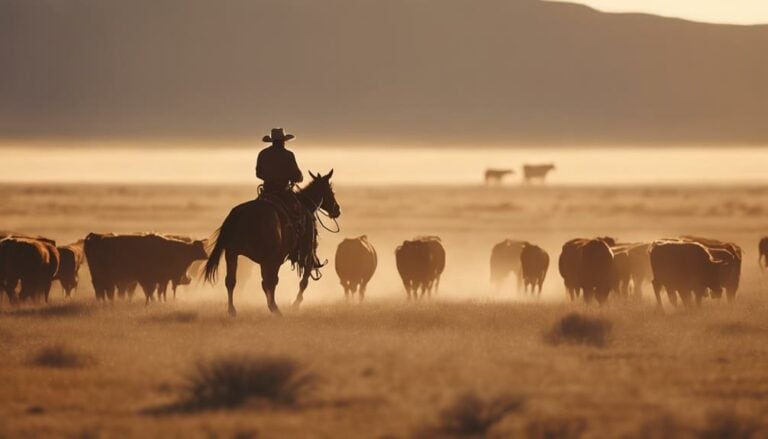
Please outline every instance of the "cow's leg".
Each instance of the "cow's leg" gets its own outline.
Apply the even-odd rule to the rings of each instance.
[[[42,287],[41,289],[43,294],[44,302],[47,303],[49,298],[51,287],[52,289],[52,280],[46,280],[42,282]]]
[[[585,303],[588,304],[590,303],[592,299],[594,294],[593,295],[594,289],[591,287],[585,287],[583,293],[583,298]]]
[[[176,293],[178,285],[177,286],[176,282],[172,282],[172,285],[173,301],[177,300],[176,299]]]
[[[238,255],[231,252],[227,251],[225,256],[226,270],[225,285],[227,289],[228,299],[228,313],[231,317],[235,317],[237,313],[233,301],[234,290],[237,282],[236,276],[238,263]]]
[[[662,306],[661,297],[661,292],[662,286],[661,282],[660,282],[656,280],[652,280],[652,285],[657,302],[657,306],[660,307]]]
[[[148,306],[151,300],[154,300],[154,292],[156,288],[156,284],[149,282],[141,282],[140,285],[145,295],[145,306]]]
[[[167,290],[168,282],[163,282],[158,284],[158,300],[159,302],[162,298],[162,302],[167,302]]]
[[[363,280],[360,284],[358,290],[359,303],[360,301],[361,303],[364,299],[367,286],[367,282]]]
[[[684,305],[687,307],[691,305],[691,290],[686,289],[682,289],[678,291],[678,292]]]

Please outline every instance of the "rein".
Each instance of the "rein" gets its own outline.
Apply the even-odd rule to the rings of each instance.
[[[322,198],[316,203],[308,196],[300,191],[296,193],[305,199],[313,208],[313,212],[314,216],[321,226],[327,231],[334,234],[340,232],[340,227],[336,219],[330,217],[330,215],[321,208],[322,203],[323,199]],[[324,223],[321,217],[321,214],[327,218],[331,219],[334,223],[335,227],[335,230],[328,227]]]

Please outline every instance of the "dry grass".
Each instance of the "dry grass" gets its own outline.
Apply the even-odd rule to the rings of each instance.
[[[611,322],[605,319],[586,316],[576,313],[570,313],[557,321],[553,328],[545,334],[545,340],[549,343],[556,345],[565,343],[568,344],[578,344],[599,347],[604,347],[607,343],[608,337],[612,326]]]
[[[517,395],[503,395],[485,399],[472,392],[460,395],[447,407],[440,412],[437,423],[418,432],[416,437],[431,437],[435,438],[454,437],[458,438],[467,437],[483,437],[506,416],[522,409],[525,403],[525,398]]]
[[[582,418],[570,417],[560,417],[551,416],[531,420],[527,423],[525,431],[528,439],[577,439],[582,437],[587,429],[588,424],[586,420]]]
[[[302,397],[306,397],[316,381],[316,377],[306,371],[299,361],[287,357],[253,356],[234,355],[199,362],[191,373],[186,376],[182,389],[182,396],[176,407],[185,411],[193,411],[217,409],[230,409],[242,406],[249,402],[259,402],[282,406],[295,406]]]
[[[192,311],[171,311],[173,312],[164,313],[150,316],[145,318],[146,321],[154,323],[190,323],[194,322],[198,319],[199,313]]]
[[[335,246],[346,236],[368,234],[381,259],[363,305],[342,303],[343,294],[330,264],[322,280],[310,283],[302,311],[294,312],[287,306],[298,288],[295,276],[286,268],[280,274],[277,298],[285,317],[279,320],[267,315],[258,270],[251,270],[251,283],[243,282],[252,264],[244,260],[235,295],[238,319],[227,318],[224,285],[184,287],[175,302],[95,304],[86,269],[75,299],[66,303],[57,284],[52,292],[50,305],[12,308],[0,303],[0,437],[237,437],[408,437],[426,425],[440,425],[439,412],[454,401],[456,389],[472,389],[486,408],[492,399],[482,399],[509,388],[526,396],[525,409],[512,412],[487,429],[487,437],[562,436],[604,437],[673,438],[748,434],[763,435],[761,419],[768,406],[768,354],[766,346],[767,282],[756,267],[756,242],[765,231],[764,217],[751,215],[754,205],[768,212],[768,188],[610,188],[519,187],[513,188],[356,188],[340,186],[336,192],[342,207],[342,235],[320,234],[320,257],[332,259]],[[488,255],[492,245],[504,238],[527,239],[543,246],[555,262],[562,243],[571,238],[610,235],[629,242],[686,233],[733,240],[745,249],[743,285],[734,304],[706,300],[700,309],[673,308],[666,303],[659,312],[646,285],[644,299],[636,302],[613,301],[600,308],[567,302],[555,263],[551,265],[541,301],[516,295],[509,286],[496,295],[488,284]],[[90,186],[29,187],[0,185],[4,227],[72,242],[92,231],[128,232],[150,230],[201,237],[210,236],[233,205],[254,197],[254,187]],[[322,383],[291,406],[260,397],[246,397],[241,406],[150,416],[142,409],[189,399],[175,384],[198,374],[197,359],[228,359],[233,352],[248,358],[291,358],[322,378]],[[407,304],[394,265],[393,249],[401,240],[420,234],[439,234],[446,246],[448,260],[439,295],[431,301]],[[601,348],[578,343],[556,348],[541,339],[561,317],[572,313],[613,323]],[[28,366],[33,348],[61,342],[99,359],[92,367],[59,370]],[[709,208],[720,209],[730,200],[750,206],[750,212],[737,208],[706,216]],[[494,419],[469,408],[464,418]],[[709,416],[725,409],[738,414],[730,417]],[[583,332],[566,330],[561,342]],[[600,204],[599,215],[589,207]]]
[[[52,368],[59,368],[63,369],[70,368],[81,368],[95,363],[94,358],[70,347],[64,344],[53,344],[39,349],[30,357],[29,364],[34,366]]]
[[[17,316],[39,317],[46,318],[75,317],[81,317],[90,313],[94,307],[81,303],[68,302],[70,303],[54,304],[46,306],[42,305],[40,306],[19,308],[11,310],[7,313]]]

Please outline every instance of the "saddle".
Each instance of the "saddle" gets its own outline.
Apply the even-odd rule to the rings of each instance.
[[[272,191],[260,190],[257,200],[273,207],[282,221],[297,237],[295,246],[289,251],[288,258],[300,277],[309,270],[313,279],[318,280],[321,276],[319,270],[323,265],[316,256],[317,240],[317,229],[314,216],[300,201],[295,192],[290,190],[280,191]]]

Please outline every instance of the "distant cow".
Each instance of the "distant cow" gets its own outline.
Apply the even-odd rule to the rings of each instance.
[[[375,250],[368,240],[366,235],[361,236],[353,239],[349,238],[345,239],[338,245],[335,257],[335,269],[337,274],[344,289],[345,298],[358,292],[360,302],[364,299],[366,288],[377,267],[377,255]]]
[[[441,274],[445,266],[445,251],[438,237],[418,237],[413,240],[403,242],[396,250],[396,265],[409,298],[419,298],[418,291],[421,290],[421,298],[426,294],[431,295],[433,288],[437,291]]]
[[[546,178],[547,174],[551,171],[555,169],[555,164],[528,165],[527,164],[523,166],[523,175],[525,183],[529,183],[537,179],[543,182]]]
[[[505,279],[513,272],[516,277],[518,290],[522,289],[523,281],[521,259],[521,253],[524,246],[528,242],[508,239],[495,245],[491,252],[490,262],[491,284],[498,290]]]
[[[514,171],[510,169],[487,169],[484,176],[485,184],[489,185],[492,184],[500,184],[505,176],[514,174]]]
[[[616,244],[613,238],[603,237],[590,240],[581,238],[570,240],[563,245],[558,264],[559,271],[564,281],[566,291],[571,300],[575,300],[583,289],[584,299],[587,303],[595,297],[601,305],[606,299],[614,283],[613,254],[609,247]],[[588,255],[584,252],[589,247]]]
[[[706,247],[712,257],[720,263],[718,272],[719,278],[719,284],[725,289],[727,299],[730,301],[734,299],[740,283],[740,278],[742,262],[742,251],[740,247],[734,243],[721,241],[713,239],[687,235],[680,239],[696,242]],[[720,298],[722,295],[722,290],[711,290],[711,298]]]
[[[16,303],[16,287],[20,282],[21,286],[19,297],[22,300],[32,299],[36,300],[42,295],[45,301],[47,302],[53,280],[57,273],[59,265],[59,254],[54,244],[49,240],[43,240],[15,237],[8,237],[0,241],[0,284],[3,288],[11,303]]]
[[[678,295],[686,305],[690,305],[693,293],[698,304],[706,295],[708,290],[721,291],[720,272],[723,264],[712,256],[705,246],[696,242],[678,239],[655,241],[650,248],[650,258],[653,274],[652,282],[657,302],[661,307],[660,291],[665,289],[672,305],[676,304]]]
[[[546,276],[550,260],[549,255],[541,247],[531,244],[526,243],[523,247],[520,257],[524,282],[524,288],[526,292],[529,286],[532,294],[538,286],[538,295],[541,295],[542,286]]]
[[[69,245],[57,247],[60,257],[60,265],[56,278],[61,284],[67,298],[71,297],[71,293],[78,285],[78,275],[79,269],[85,257],[83,242],[82,240]]]
[[[145,294],[145,302],[148,303],[157,288],[160,297],[164,298],[168,283],[175,279],[181,279],[193,261],[207,258],[203,241],[187,242],[155,234],[107,235],[91,233],[85,239],[85,251],[88,261],[95,293],[97,299],[113,299],[116,287],[130,288],[134,282],[141,286]]]

